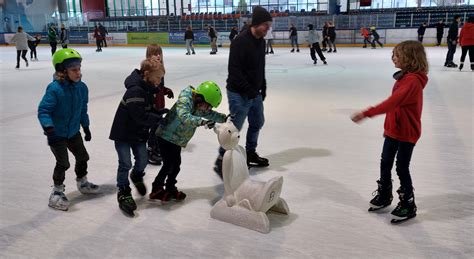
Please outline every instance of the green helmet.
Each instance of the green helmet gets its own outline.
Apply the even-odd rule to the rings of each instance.
[[[72,59],[79,59],[80,62],[82,59],[81,55],[75,50],[70,48],[65,48],[55,52],[53,56],[53,67],[57,70],[63,70],[65,66],[61,66],[65,60]]]
[[[215,82],[209,81],[207,81],[202,83],[195,89],[195,93],[199,94],[203,96],[205,101],[213,107],[216,108],[218,107],[222,99],[222,96],[220,88]]]

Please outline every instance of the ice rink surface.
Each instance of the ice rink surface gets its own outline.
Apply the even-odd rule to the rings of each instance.
[[[400,225],[390,225],[390,212],[399,200],[396,195],[391,206],[380,213],[368,213],[367,208],[378,179],[384,116],[368,119],[358,126],[349,119],[351,113],[378,103],[390,95],[394,80],[391,75],[396,71],[391,61],[391,49],[338,48],[338,53],[325,53],[329,65],[312,65],[307,47],[302,46],[300,53],[290,53],[288,48],[275,48],[275,55],[267,56],[266,75],[268,85],[267,98],[264,103],[266,121],[260,135],[258,152],[270,160],[270,168],[250,170],[252,179],[265,180],[280,175],[284,177],[282,196],[288,203],[291,213],[288,217],[276,214],[270,214],[272,232],[263,234],[212,219],[209,215],[210,209],[223,193],[223,185],[212,169],[218,146],[216,135],[211,131],[200,128],[182,154],[182,164],[177,186],[188,195],[185,202],[158,206],[132,191],[138,205],[137,216],[133,219],[125,217],[118,208],[115,185],[116,181],[117,157],[113,144],[108,138],[114,114],[125,90],[123,81],[145,56],[145,47],[110,47],[97,54],[94,47],[76,47],[83,56],[83,80],[89,87],[89,114],[91,122],[92,141],[86,143],[90,158],[88,179],[102,187],[101,195],[81,195],[75,187],[74,160],[70,155],[71,166],[66,175],[66,194],[72,203],[68,212],[56,211],[47,206],[52,184],[52,173],[55,162],[37,119],[37,107],[53,74],[49,46],[39,46],[39,62],[30,62],[30,67],[15,70],[15,48],[10,46],[1,48],[0,127],[1,168],[0,175],[0,258],[169,258],[173,257],[212,258],[474,258],[473,103],[474,73],[470,72],[469,65],[461,72],[443,67],[447,47],[427,47],[430,65],[429,82],[424,91],[423,133],[414,150],[411,166],[418,212],[417,217]],[[214,80],[224,89],[227,75],[228,48],[220,49],[217,55],[211,56],[208,48],[196,48],[197,55],[185,56],[185,49],[166,47],[164,53],[166,86],[177,94],[188,85],[197,85],[203,81]],[[147,166],[145,180],[149,188],[160,166]],[[224,100],[218,111],[228,113],[227,99],[224,95]],[[394,191],[400,185],[393,169]],[[167,107],[171,107],[175,100],[166,99]],[[460,48],[454,62],[459,63]]]

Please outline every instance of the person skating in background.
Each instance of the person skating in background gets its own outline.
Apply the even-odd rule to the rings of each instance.
[[[19,26],[17,30],[17,33],[11,38],[10,43],[14,43],[16,46],[16,53],[17,51],[16,59],[17,63],[15,68],[18,69],[20,68],[20,56],[21,54],[21,58],[25,61],[27,67],[29,66],[28,59],[27,61],[26,55],[28,51],[28,41],[32,41],[36,39],[34,38],[25,32],[23,31],[23,27]]]
[[[191,50],[192,52],[192,54],[195,55],[195,51],[193,46],[194,36],[194,34],[191,25],[188,25],[186,30],[185,33],[184,37],[186,45],[187,52],[186,55],[191,55]]]
[[[93,36],[96,40],[96,48],[97,46],[96,52],[102,52],[102,43],[103,39],[101,34],[100,31],[99,27],[96,24],[94,31]]]
[[[58,51],[53,56],[53,65],[55,69],[54,81],[49,84],[38,108],[38,118],[45,135],[47,136],[47,142],[56,160],[53,176],[54,185],[49,200],[49,206],[55,209],[66,211],[69,207],[70,203],[65,194],[64,195],[65,187],[64,183],[66,171],[70,166],[68,155],[68,150],[74,155],[76,162],[75,166],[76,182],[78,190],[83,194],[99,193],[99,186],[88,181],[87,177],[88,173],[88,165],[89,155],[84,145],[80,131],[81,125],[85,135],[83,140],[91,141],[90,123],[88,113],[88,88],[86,84],[81,81],[81,65],[82,57],[76,50],[64,48]]]
[[[327,51],[328,39],[328,22],[325,22],[323,27],[322,30],[322,39],[323,37],[322,42],[322,51],[325,52]]]
[[[109,138],[114,141],[119,163],[117,173],[117,185],[118,191],[117,198],[119,206],[127,215],[133,216],[137,206],[131,194],[129,178],[129,173],[131,168],[130,178],[135,186],[139,194],[144,196],[147,190],[143,180],[144,173],[147,163],[147,150],[146,143],[148,139],[150,127],[157,125],[163,114],[167,112],[165,109],[157,110],[153,108],[154,99],[153,94],[160,83],[165,72],[162,62],[156,57],[151,57],[141,62],[140,69],[136,69],[126,78],[125,83],[126,92],[120,102],[115,115]],[[135,161],[132,170],[131,152],[133,153]]]
[[[469,53],[470,67],[473,72],[474,70],[474,16],[470,16],[467,21],[462,28],[459,37],[459,41],[462,48],[462,52],[460,60],[459,70],[461,71],[464,65],[465,58],[468,52]]]
[[[400,180],[400,187],[397,191],[400,201],[397,206],[392,212],[393,218],[391,223],[397,223],[415,217],[417,208],[415,204],[414,190],[410,173],[409,167],[415,145],[420,137],[421,133],[421,118],[423,102],[423,91],[427,83],[428,64],[424,48],[420,42],[414,41],[404,41],[396,46],[393,51],[392,60],[396,68],[401,69],[392,76],[396,81],[393,87],[391,96],[381,103],[352,115],[352,120],[359,124],[363,119],[385,113],[384,135],[385,139],[381,156],[380,177],[377,181],[378,186],[375,197],[370,201],[369,211],[375,211],[389,206],[393,200],[392,189],[392,176],[391,171],[396,156],[396,171]]]
[[[40,34],[36,34],[34,37],[35,40],[29,40],[28,42],[28,46],[30,50],[30,60],[33,61],[38,61],[37,54],[37,47],[39,44],[41,40],[41,36]]]
[[[366,29],[368,28],[362,27],[360,29],[360,33],[363,38],[364,42],[363,48],[367,48],[367,44],[371,44],[370,38],[370,34],[368,30]]]
[[[335,43],[336,37],[336,33],[335,26],[332,22],[328,22],[328,34],[327,39],[329,48],[328,53],[334,52],[332,53],[337,53],[336,45]]]
[[[266,54],[274,54],[273,45],[273,38],[274,40],[272,28],[271,26],[264,38],[266,41]]]
[[[448,31],[447,41],[448,47],[448,51],[446,57],[446,59],[444,65],[446,67],[455,68],[459,66],[453,62],[454,58],[454,54],[455,54],[458,41],[458,31],[459,23],[461,19],[461,15],[455,15],[451,24]]]
[[[217,108],[221,102],[222,96],[219,86],[212,81],[205,81],[196,88],[189,86],[182,90],[176,102],[158,128],[156,132],[162,153],[163,161],[163,165],[152,185],[152,191],[149,196],[150,200],[157,200],[163,203],[172,200],[181,201],[186,198],[186,194],[176,188],[177,176],[180,171],[181,159],[181,149],[185,147],[193,136],[197,127],[204,126],[208,128],[212,128],[216,122],[222,123],[226,121],[227,115],[213,111],[212,108]]]
[[[295,50],[295,45],[297,49],[296,51],[299,52],[298,35],[297,30],[294,24],[291,24],[291,26],[289,30],[290,36],[290,38],[292,49],[290,52],[294,52]]]
[[[418,41],[422,43],[423,41],[424,36],[427,26],[427,25],[424,21],[419,27],[417,31],[418,37]]]
[[[313,59],[313,64],[317,64],[317,58],[315,54],[316,52],[318,55],[325,65],[327,64],[326,59],[323,54],[320,47],[319,43],[320,39],[318,32],[314,30],[314,26],[312,24],[308,24],[308,30],[309,28],[308,35],[308,41],[310,49],[310,54],[312,61]]]
[[[101,46],[101,47],[104,46],[102,47],[107,47],[107,40],[106,40],[108,33],[107,29],[100,23],[99,22],[98,29],[99,27],[99,32],[102,39]]]
[[[217,33],[213,26],[209,25],[207,25],[208,29],[208,35],[210,39],[211,49],[210,55],[214,55],[218,52],[217,45]]]
[[[269,160],[263,157],[260,157],[256,151],[260,130],[263,126],[265,122],[263,101],[265,100],[267,87],[265,75],[265,43],[264,38],[272,24],[272,18],[269,12],[262,7],[256,6],[253,11],[252,16],[252,23],[248,30],[240,34],[234,41],[230,48],[228,63],[227,92],[230,113],[233,117],[232,121],[240,132],[246,119],[248,120],[248,126],[246,143],[247,165],[252,166],[264,167],[269,166]],[[218,156],[216,160],[214,170],[222,179],[222,161],[225,150],[220,147]]]
[[[56,51],[57,47],[57,43],[58,41],[56,29],[54,24],[51,24],[48,30],[48,36],[47,34],[48,41],[51,47],[51,52],[53,56]]]
[[[374,43],[378,43],[380,47],[384,48],[383,47],[383,45],[379,40],[380,36],[376,30],[376,28],[377,27],[373,26],[371,27],[370,28],[370,34],[372,35],[373,39],[371,45],[372,45],[372,49],[376,49],[376,44]]]
[[[60,41],[62,48],[67,48],[67,44],[69,43],[69,37],[68,30],[66,29],[64,24],[61,24],[60,35]]]
[[[436,28],[437,46],[440,46],[442,41],[442,39],[444,32],[445,25],[443,20],[441,20],[436,24]]]
[[[231,29],[231,31],[229,35],[229,39],[232,44],[233,39],[240,33],[237,31],[237,27],[235,26],[234,25]]]

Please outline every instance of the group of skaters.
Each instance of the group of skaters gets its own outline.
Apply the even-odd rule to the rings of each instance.
[[[100,23],[94,27],[93,36],[96,40],[96,52],[102,52],[102,47],[107,47],[107,42],[106,38],[108,34],[108,32],[106,28]]]
[[[444,66],[450,68],[455,68],[459,67],[460,72],[463,69],[465,60],[467,54],[469,54],[470,66],[471,70],[474,71],[474,16],[470,16],[463,26],[459,34],[458,35],[459,28],[459,24],[461,20],[461,15],[455,15],[451,24],[449,28],[447,38],[448,50],[445,61]],[[461,57],[459,66],[453,62],[458,42],[460,44],[462,51]]]
[[[371,26],[370,28],[370,32],[367,28],[363,27],[361,27],[360,32],[364,40],[364,43],[363,48],[367,48],[367,44],[370,44],[372,48],[372,49],[376,49],[376,43],[382,48],[383,48],[383,44],[379,41],[380,37],[380,36],[376,30],[376,28],[375,26]]]

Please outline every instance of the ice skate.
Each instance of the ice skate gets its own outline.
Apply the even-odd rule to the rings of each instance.
[[[323,64],[326,65],[327,65],[327,61],[325,60],[323,60]]]
[[[261,157],[254,151],[247,151],[247,163],[248,167],[265,167],[269,166],[269,160],[265,158]]]
[[[49,199],[49,203],[48,206],[55,209],[65,211],[67,211],[70,204],[69,200],[67,198],[64,193],[65,189],[65,185],[54,185],[52,192]]]
[[[100,192],[99,187],[99,186],[92,183],[87,180],[87,176],[85,176],[81,178],[77,178],[76,181],[78,190],[83,194],[95,194]]]
[[[148,147],[148,163],[152,164],[153,165],[161,165],[162,163],[162,158],[158,150],[155,148]]]
[[[169,196],[169,200],[173,200],[179,202],[183,201],[186,197],[187,196],[184,192],[180,191],[175,187],[173,188],[167,188],[166,191],[167,192]]]
[[[459,67],[460,72],[461,71],[463,67],[464,63],[465,62],[460,62]]]
[[[149,196],[149,201],[153,202],[157,202],[163,204],[164,204],[169,201],[170,201],[170,194],[161,186],[159,187],[154,187],[153,186],[152,191]]]
[[[378,188],[373,194],[375,196],[370,202],[370,207],[367,211],[374,211],[382,209],[388,206],[392,203],[393,198],[392,191],[392,184],[385,184],[385,185],[379,180],[377,180]]]
[[[315,59],[314,58],[313,64],[316,65],[317,64],[317,60]]]
[[[294,48],[289,52],[293,53],[295,51]]]
[[[119,204],[119,208],[128,216],[133,217],[135,216],[134,212],[137,208],[136,204],[131,194],[131,190],[130,187],[126,186],[126,187],[121,188],[120,187],[117,195],[117,199]]]
[[[144,173],[138,173],[134,171],[132,171],[130,175],[130,180],[131,178],[132,182],[140,195],[143,196],[145,195],[147,191],[146,186],[143,179]]]
[[[415,198],[413,192],[409,193],[405,190],[405,189],[401,188],[400,189],[396,191],[398,192],[400,201],[399,202],[396,208],[391,213],[393,217],[391,221],[392,224],[395,224],[400,223],[412,218],[416,217],[416,213],[417,209],[415,202]]]

